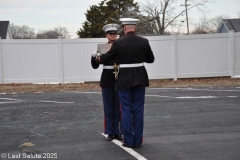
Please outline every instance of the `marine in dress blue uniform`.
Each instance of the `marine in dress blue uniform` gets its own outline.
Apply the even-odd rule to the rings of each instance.
[[[120,120],[121,122],[120,110],[118,94],[114,89],[115,87],[115,76],[113,72],[115,71],[114,68],[114,63],[118,64],[117,59],[113,61],[104,63],[100,81],[100,85],[102,89],[102,94],[104,110],[104,133],[109,135],[107,136],[108,140],[117,139],[122,140],[122,138],[120,130]],[[107,40],[108,38],[108,43],[113,43],[117,36],[117,30],[119,29],[119,25],[115,24],[106,24],[102,29],[105,33]],[[91,63],[93,68],[96,69],[99,67],[99,63],[97,63],[95,59],[98,53],[95,51],[92,56],[91,59]]]
[[[118,57],[119,66],[118,81],[118,90],[120,101],[122,115],[123,135],[124,137],[123,142],[123,146],[128,147],[139,147],[142,145],[143,137],[144,112],[145,92],[145,87],[149,86],[149,81],[147,72],[144,66],[144,62],[149,63],[154,63],[154,56],[150,46],[148,40],[135,34],[136,26],[138,19],[126,18],[121,19],[124,29],[125,36],[118,39],[113,43],[111,48],[108,53],[103,55],[98,59],[101,63],[105,63],[117,57]]]

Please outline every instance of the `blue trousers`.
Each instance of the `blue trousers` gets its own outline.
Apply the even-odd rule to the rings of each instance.
[[[128,88],[122,89],[118,91],[121,106],[122,116],[122,127],[124,138],[124,142],[127,146],[131,147],[138,146],[142,144],[143,136],[143,132],[144,116],[143,118],[144,112],[145,92],[145,86],[138,84],[140,85],[133,86]]]
[[[110,86],[109,88],[105,87],[107,88],[102,88],[102,94],[104,110],[104,133],[107,134],[120,134],[120,123],[121,119],[120,114],[120,110],[118,94],[115,90],[113,86],[112,89]]]

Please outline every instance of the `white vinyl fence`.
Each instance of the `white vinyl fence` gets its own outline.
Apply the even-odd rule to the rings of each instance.
[[[92,52],[97,49],[97,44],[106,43],[106,38],[76,39],[60,39],[47,39],[11,40],[0,40],[0,84],[15,83],[73,83],[99,81],[102,70],[102,66],[97,69],[92,69],[90,60]],[[228,76],[233,77],[240,74],[240,33],[231,32],[229,33],[198,35],[182,35],[160,36],[150,36],[146,37],[149,41],[155,57],[155,62],[152,64],[145,64],[149,75],[149,79],[170,79],[177,80],[177,78],[191,78]]]

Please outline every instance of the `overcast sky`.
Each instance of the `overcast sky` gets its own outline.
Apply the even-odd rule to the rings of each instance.
[[[40,30],[49,30],[54,28],[58,26],[66,27],[68,30],[72,38],[77,38],[76,32],[81,27],[83,22],[86,20],[85,15],[86,10],[92,5],[97,4],[103,0],[0,0],[0,21],[7,20],[12,24],[17,25],[26,25],[30,27],[35,29],[35,34]],[[208,19],[213,18],[217,16],[223,15],[227,15],[231,18],[239,17],[238,12],[240,12],[240,0],[216,0],[216,3],[208,4],[207,6],[209,10],[207,17]],[[192,10],[190,15],[193,15],[193,11],[195,16],[191,16],[188,18],[193,20],[191,21],[197,21],[203,17],[200,13]],[[135,2],[146,2],[146,0],[135,0]],[[185,0],[178,0],[183,2]],[[185,19],[184,15],[182,18]]]

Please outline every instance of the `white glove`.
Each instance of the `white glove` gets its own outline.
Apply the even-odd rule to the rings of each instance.
[[[94,51],[92,55],[92,57],[96,57],[100,54],[96,51]]]

